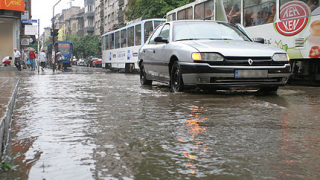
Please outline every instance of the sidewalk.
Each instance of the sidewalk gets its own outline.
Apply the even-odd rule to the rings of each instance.
[[[17,70],[15,67],[0,67],[0,116],[1,120],[0,125],[0,159],[2,155],[2,154],[5,150],[7,143],[9,132],[9,131],[11,124],[12,115],[16,97],[18,86],[20,79],[20,75],[16,74]]]

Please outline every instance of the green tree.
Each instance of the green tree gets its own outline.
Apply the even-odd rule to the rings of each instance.
[[[78,36],[74,35],[69,35],[71,36],[67,36],[67,41],[69,41],[73,43],[74,49],[74,55],[78,58],[80,55],[81,53],[84,57],[95,56],[100,56],[101,54],[100,42],[101,42],[100,36],[96,35],[87,35],[80,38]]]
[[[160,0],[156,1],[144,0],[129,0],[128,4],[128,8],[125,12],[126,18],[126,20],[130,21],[141,17],[159,18],[163,18],[166,14],[167,12],[176,8],[194,1],[195,0]]]
[[[73,55],[76,56],[76,57],[78,60],[81,52],[79,50],[80,41],[79,43],[80,39],[80,37],[76,35],[69,35],[66,37],[66,41],[69,41],[73,43]]]

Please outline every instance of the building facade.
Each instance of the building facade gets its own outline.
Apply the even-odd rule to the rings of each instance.
[[[128,0],[104,0],[104,18],[104,33],[117,29],[126,25],[124,11],[127,6],[128,2]]]
[[[83,10],[78,7],[70,7],[72,8],[62,10],[62,13],[58,14],[54,17],[55,28],[59,29],[59,33],[58,40],[66,40],[67,35],[77,35],[80,37],[91,34],[97,35],[101,35],[110,31],[117,29],[126,25],[125,17],[124,12],[128,4],[128,0],[84,0],[84,6]]]
[[[93,34],[94,34],[94,10],[95,0],[84,0],[84,6],[85,10],[84,15],[84,35]]]
[[[27,19],[31,18],[31,0],[15,0],[15,3],[12,3],[6,4],[6,1],[2,0],[0,2],[0,61],[1,65],[2,63],[2,59],[7,56],[9,56],[13,57],[13,48],[16,48],[20,50],[21,45],[20,44],[21,36],[23,32],[21,31],[22,27],[21,20],[22,17]]]

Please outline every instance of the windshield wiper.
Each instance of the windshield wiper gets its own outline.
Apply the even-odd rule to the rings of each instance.
[[[198,38],[188,38],[184,39],[179,39],[175,41],[181,41],[194,40],[201,40]]]
[[[210,40],[233,40],[230,38],[207,38]]]

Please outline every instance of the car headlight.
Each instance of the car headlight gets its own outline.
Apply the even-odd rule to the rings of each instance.
[[[275,53],[272,58],[274,61],[290,61],[290,59],[288,55],[289,54],[283,53]]]
[[[217,53],[192,53],[192,59],[195,61],[223,61],[224,59],[225,58],[221,55]]]

